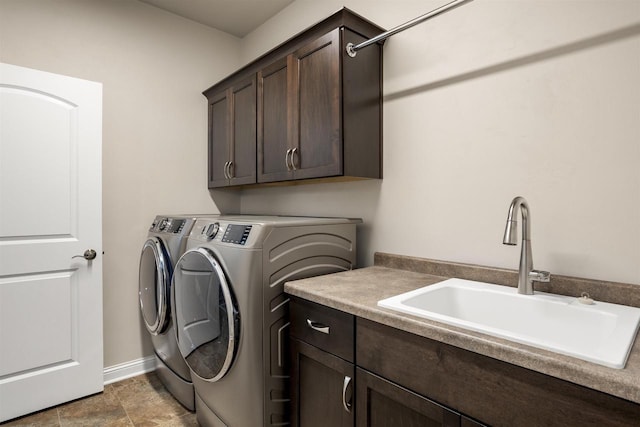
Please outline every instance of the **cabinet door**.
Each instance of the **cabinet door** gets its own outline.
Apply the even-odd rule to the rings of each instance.
[[[231,133],[231,150],[229,159],[231,163],[228,169],[231,185],[256,184],[256,75],[252,76],[234,85],[230,90],[230,105],[232,126],[230,127]]]
[[[291,85],[291,145],[293,147],[292,160],[295,179],[335,176],[342,174],[342,148],[340,86],[340,30],[336,29],[299,49],[291,55],[290,63],[292,80]]]
[[[423,397],[360,368],[357,368],[356,393],[356,399],[357,427],[383,427],[392,426],[415,427],[434,427],[439,426],[460,427],[460,415]]]
[[[486,427],[485,425],[481,423],[461,415],[461,421],[460,426],[463,427]]]
[[[354,412],[352,407],[353,391],[354,365],[338,357],[298,340],[292,339],[292,425],[300,427],[349,427],[354,425]]]
[[[209,124],[208,135],[208,187],[211,188],[219,187],[228,185],[228,180],[225,174],[225,169],[230,156],[230,116],[228,91],[224,90],[209,98],[209,116],[208,120]]]
[[[289,92],[287,58],[285,57],[266,67],[258,72],[258,105],[257,109],[258,119],[258,182],[269,182],[286,180],[292,178],[289,163],[291,148],[289,144],[288,120],[288,100]]]

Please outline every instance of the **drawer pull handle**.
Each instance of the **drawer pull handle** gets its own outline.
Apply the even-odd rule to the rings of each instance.
[[[342,394],[342,401],[344,409],[349,413],[351,413],[351,409],[352,405],[351,400],[351,395],[348,402],[347,399],[347,389],[348,389],[352,379],[348,376],[345,376],[344,378]]]
[[[315,322],[309,319],[307,319],[307,323],[309,327],[316,331],[326,334],[330,334],[330,327],[317,322]]]

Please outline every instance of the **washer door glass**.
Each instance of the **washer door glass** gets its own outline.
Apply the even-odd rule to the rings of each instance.
[[[171,277],[171,263],[167,252],[161,240],[153,236],[147,240],[143,246],[140,260],[139,273],[139,300],[141,312],[146,326],[150,333],[156,335],[164,332],[167,325],[169,316],[168,303],[169,289]]]
[[[180,351],[193,373],[202,379],[213,382],[222,378],[231,367],[235,355],[239,333],[239,315],[236,304],[223,271],[212,252],[205,248],[197,248],[188,251],[181,257],[176,266],[173,279],[173,293],[178,346]]]

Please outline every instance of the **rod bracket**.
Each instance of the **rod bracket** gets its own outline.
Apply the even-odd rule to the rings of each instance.
[[[364,41],[356,45],[349,43],[346,46],[346,52],[352,58],[356,56],[357,51],[372,44],[380,42],[398,33],[414,26],[441,14],[454,9],[473,0],[454,0],[442,6],[427,13],[412,20],[380,34],[379,35]]]
[[[355,45],[353,43],[349,42],[347,44],[345,49],[348,55],[353,58],[356,57],[357,53],[357,52],[354,48]]]

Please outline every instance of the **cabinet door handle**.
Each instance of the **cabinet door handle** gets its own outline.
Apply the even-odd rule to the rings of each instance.
[[[228,166],[229,162],[225,162],[224,166],[224,170],[223,171],[225,179],[229,179],[228,172],[227,174]]]
[[[298,150],[298,148],[296,147],[292,149],[290,158],[291,160],[291,164],[293,171],[297,170],[296,163],[295,159],[297,158],[295,157]]]
[[[330,334],[330,330],[329,326],[307,319],[307,323],[309,327],[316,331],[326,334]]]
[[[291,169],[289,157],[292,152],[292,149],[288,149],[285,155],[285,163],[288,171],[289,171],[293,170]]]
[[[352,380],[350,376],[345,376],[344,379],[342,393],[342,401],[344,409],[349,413],[351,413],[351,406],[352,408],[351,397],[348,402],[347,400],[347,389],[348,389],[350,385]]]
[[[234,174],[233,169],[233,165],[234,167],[233,161],[229,161],[228,163],[227,170],[228,171],[227,174],[229,179],[232,179]]]

